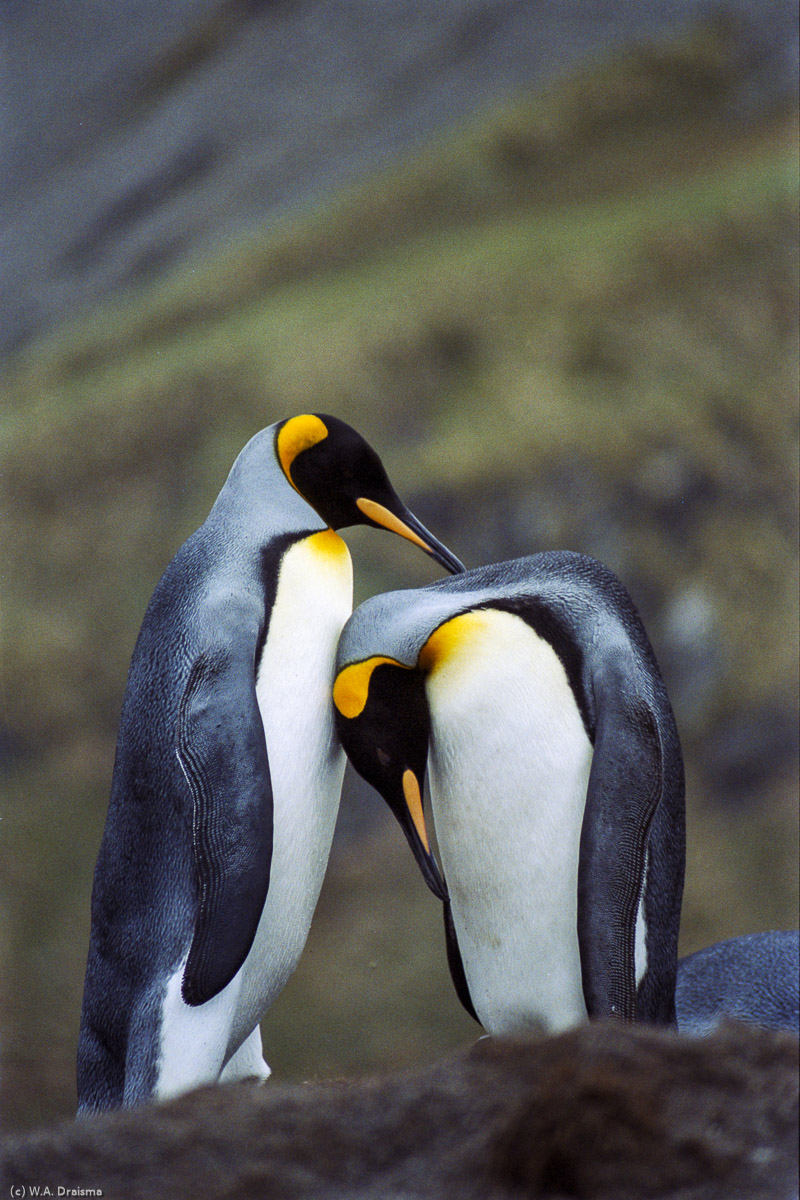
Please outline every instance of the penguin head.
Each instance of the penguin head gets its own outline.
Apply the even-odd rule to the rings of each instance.
[[[278,426],[276,436],[276,452],[282,471],[291,485],[333,530],[359,524],[387,529],[416,544],[452,574],[465,570],[460,561],[419,522],[397,495],[377,454],[353,428],[338,418],[324,414],[304,414],[287,419]]]
[[[346,666],[337,672],[333,692],[337,732],[349,759],[359,774],[383,796],[400,824],[428,886],[440,900],[447,901],[448,893],[430,844],[424,818],[422,798],[429,740],[430,720],[423,673],[416,668],[410,668],[389,657],[375,656]]]

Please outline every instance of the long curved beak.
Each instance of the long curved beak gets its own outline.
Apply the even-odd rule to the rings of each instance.
[[[449,894],[430,846],[424,818],[422,798],[419,780],[410,768],[403,773],[402,785],[405,802],[405,812],[411,821],[401,820],[401,824],[428,887],[442,902],[449,902]]]
[[[463,564],[450,552],[446,546],[433,536],[411,512],[398,500],[398,514],[378,502],[366,498],[359,498],[356,502],[358,508],[371,522],[403,537],[417,545],[448,571],[453,574],[462,573],[465,569]]]

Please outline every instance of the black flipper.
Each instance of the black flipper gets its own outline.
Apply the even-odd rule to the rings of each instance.
[[[447,960],[454,986],[459,999],[466,1010],[479,1024],[481,1023],[476,1013],[472,1002],[455,931],[450,902],[449,899],[443,902],[443,907]]]
[[[273,800],[265,737],[257,702],[252,661],[234,659],[228,650],[221,649],[200,655],[192,667],[180,705],[177,733],[177,754],[191,790],[194,805],[193,848],[198,890],[198,912],[182,985],[183,999],[193,1007],[207,1002],[227,985],[242,965],[252,945],[269,887],[273,836]]]
[[[607,677],[595,680],[597,723],[593,758],[581,835],[578,880],[578,931],[584,996],[590,1018],[612,1016],[631,1021],[636,1018],[637,995],[634,954],[636,918],[643,885],[649,831],[664,789],[664,757],[657,716],[644,697],[626,692],[625,673],[610,671]]]

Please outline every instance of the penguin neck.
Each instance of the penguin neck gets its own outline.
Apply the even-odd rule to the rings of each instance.
[[[239,454],[211,511],[210,518],[224,522],[233,522],[232,527],[244,530],[258,543],[264,544],[277,535],[321,531],[328,528],[327,524],[286,478],[275,453],[275,425],[255,435]]]

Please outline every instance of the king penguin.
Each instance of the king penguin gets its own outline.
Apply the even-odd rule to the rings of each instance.
[[[78,1110],[83,1113],[169,1096],[221,1077],[268,1076],[258,1022],[292,973],[305,942],[326,866],[336,817],[345,759],[335,733],[330,695],[337,638],[352,608],[352,573],[349,551],[334,530],[357,523],[389,529],[423,549],[450,572],[464,567],[407,509],[395,492],[376,453],[352,427],[326,414],[304,414],[258,432],[240,453],[205,523],[182,545],[154,590],[132,657],[120,723],[109,809],[94,876],[90,940],[78,1050]]]
[[[491,1033],[512,1033],[536,1026],[559,1032],[591,1016],[674,1024],[677,944],[685,858],[683,762],[672,709],[647,634],[623,585],[605,566],[578,553],[542,553],[473,570],[427,587],[375,596],[356,609],[340,636],[333,696],[339,737],[354,768],[382,794],[399,821],[428,884],[444,903],[447,956],[456,990],[464,1006]],[[422,801],[426,769],[441,871],[428,838]]]

